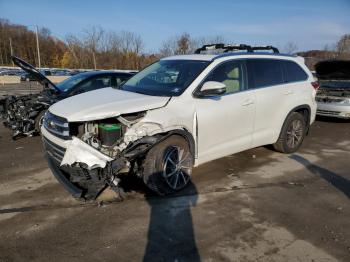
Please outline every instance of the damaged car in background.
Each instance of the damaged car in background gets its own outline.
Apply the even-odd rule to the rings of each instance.
[[[105,88],[65,99],[51,106],[45,115],[41,132],[47,160],[53,175],[74,197],[84,199],[94,199],[108,186],[119,193],[121,174],[136,174],[152,190],[160,195],[171,194],[183,188],[189,183],[193,167],[237,152],[272,143],[277,151],[285,153],[295,152],[301,144],[315,118],[316,109],[314,80],[301,57],[280,55],[275,47],[252,47],[245,45],[236,46],[217,44],[203,47],[194,54],[164,58],[154,63],[132,77],[118,89]],[[202,54],[205,50],[217,51],[217,54]],[[265,49],[272,52],[254,52]]]
[[[42,84],[43,88],[42,92],[34,94],[15,96],[8,96],[0,101],[0,109],[1,117],[5,126],[13,130],[13,139],[25,136],[31,136],[39,133],[43,115],[49,106],[65,98],[86,92],[102,88],[109,87],[117,88],[123,82],[136,73],[131,72],[111,71],[93,71],[77,74],[57,84],[52,83],[42,72],[18,57],[11,57],[14,63]]]
[[[320,62],[315,65],[316,73],[320,86],[318,90],[316,98],[317,104],[317,115],[335,117],[337,118],[350,119],[350,61],[342,60],[329,60]]]

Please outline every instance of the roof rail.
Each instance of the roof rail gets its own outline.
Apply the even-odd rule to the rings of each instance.
[[[255,46],[251,48],[254,50],[252,51],[259,50],[272,50],[274,54],[275,53],[280,53],[278,49],[278,48],[271,46]]]
[[[204,45],[200,48],[199,48],[193,53],[198,54],[199,54],[203,51],[208,51],[221,49],[223,53],[226,53],[232,51],[246,50],[247,52],[251,53],[257,50],[272,50],[274,54],[275,53],[279,53],[279,51],[276,47],[270,46],[255,46],[253,47],[249,45],[244,44],[236,45],[226,45],[222,43],[218,43],[220,44],[212,44]]]

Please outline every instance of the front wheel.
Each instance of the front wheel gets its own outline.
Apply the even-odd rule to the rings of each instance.
[[[143,178],[145,185],[160,195],[165,195],[173,193],[182,189],[189,183],[191,176],[193,164],[193,155],[191,154],[189,146],[186,140],[182,136],[174,135],[154,146],[147,154],[143,164]]]
[[[40,112],[35,118],[35,131],[40,134],[41,134],[41,127],[43,123],[43,120],[46,110],[44,110]]]
[[[304,139],[306,132],[306,123],[305,119],[303,115],[297,112],[293,112],[286,119],[281,131],[278,141],[273,145],[276,151],[284,153],[292,153],[297,151],[301,145]]]

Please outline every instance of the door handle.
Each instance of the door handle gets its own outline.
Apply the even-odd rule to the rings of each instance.
[[[255,103],[254,102],[254,101],[250,99],[245,100],[242,104],[242,106],[248,106]]]
[[[292,90],[288,90],[283,93],[286,95],[290,95],[294,93]]]

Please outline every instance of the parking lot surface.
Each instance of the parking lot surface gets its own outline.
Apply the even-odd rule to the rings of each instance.
[[[79,202],[73,199],[53,177],[44,161],[40,136],[12,141],[10,131],[0,126],[0,261],[177,261],[350,261],[350,122],[321,118],[313,125],[299,152],[289,155],[280,154],[267,147],[261,147],[223,158],[198,167],[194,171],[192,184],[180,193],[169,197],[156,197],[146,191],[137,179],[125,177],[127,195],[123,202],[110,200],[108,194],[103,195],[104,202]]]
[[[23,82],[20,84],[8,84],[4,85],[0,84],[0,99],[5,97],[9,95],[23,95],[34,94],[39,92],[43,89],[41,85],[37,82],[32,81],[28,82]]]

